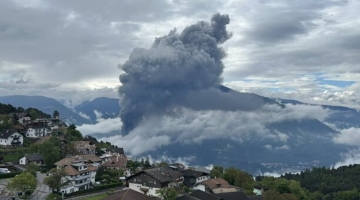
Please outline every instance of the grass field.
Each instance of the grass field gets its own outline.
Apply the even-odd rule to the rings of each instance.
[[[20,147],[18,148],[0,149],[0,153],[3,157],[3,162],[12,162],[17,161],[29,151],[29,148],[24,147]]]
[[[106,194],[100,194],[95,196],[83,198],[85,200],[85,199],[88,200],[101,200],[101,199],[106,197],[110,195]],[[62,198],[61,195],[59,195],[51,193],[46,199],[47,200],[60,200]]]
[[[47,200],[53,200],[57,199],[58,200],[62,199],[61,195],[50,193],[46,199]]]
[[[19,152],[15,152],[10,154],[4,154],[3,157],[3,162],[12,162],[19,161],[19,160],[23,155],[24,157],[24,152],[20,151]]]
[[[87,197],[86,200],[99,200],[108,196],[108,194],[99,194],[101,195],[97,195],[92,197]]]

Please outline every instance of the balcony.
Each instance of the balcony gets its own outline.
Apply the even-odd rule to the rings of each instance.
[[[11,144],[21,144],[21,141],[19,140],[12,140]]]
[[[90,174],[86,175],[78,175],[74,177],[72,177],[72,180],[78,181],[81,180],[88,178],[90,179]]]
[[[86,185],[91,183],[89,179],[88,181],[86,181],[79,183],[75,183],[74,186],[79,187]]]

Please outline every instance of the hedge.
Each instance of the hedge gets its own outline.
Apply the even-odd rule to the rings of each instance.
[[[0,179],[12,178],[21,173],[22,172],[17,172],[15,173],[8,173],[0,174]]]
[[[64,196],[69,197],[78,195],[94,193],[97,192],[112,188],[119,187],[123,186],[123,183],[121,182],[117,183],[114,183],[105,185],[95,186],[94,187],[94,188],[83,190],[77,191],[69,194],[65,194]]]

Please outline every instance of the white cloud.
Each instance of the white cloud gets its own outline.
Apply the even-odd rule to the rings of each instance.
[[[97,119],[97,120],[101,120],[103,115],[102,113],[96,110],[93,111]]]
[[[174,27],[181,29],[199,20],[208,20],[213,13],[219,12],[229,14],[231,19],[229,30],[233,33],[233,37],[223,45],[229,56],[224,60],[225,67],[223,76],[226,84],[241,91],[254,92],[265,96],[294,98],[311,103],[326,103],[337,105],[359,106],[359,95],[360,91],[358,69],[359,58],[357,53],[360,47],[357,39],[360,33],[358,14],[360,2],[352,0],[348,1],[314,1],[310,0],[298,1],[214,1],[203,2],[191,1],[155,1],[135,0],[130,3],[111,0],[107,3],[100,3],[96,1],[88,1],[86,8],[80,3],[64,1],[18,1],[5,0],[0,2],[0,22],[1,56],[0,94],[5,95],[23,94],[28,95],[34,94],[53,97],[59,100],[71,99],[77,103],[85,99],[103,96],[118,96],[115,88],[119,86],[118,75],[122,72],[115,66],[124,62],[133,48],[137,47],[148,48],[154,39],[168,33]],[[354,81],[354,84],[344,87],[339,87],[329,84],[320,84],[316,77],[319,73],[326,79],[341,81]],[[21,80],[32,80],[32,86],[17,87],[4,84]],[[109,92],[104,93],[103,88]]]
[[[82,117],[86,119],[90,120],[90,116],[86,115],[85,113],[79,112],[78,114]]]
[[[335,135],[333,139],[334,142],[336,143],[349,145],[356,146],[360,146],[360,142],[359,144],[360,138],[360,128],[356,128],[352,127],[352,128],[341,130],[339,135]]]
[[[77,127],[77,128],[82,134],[87,135],[97,134],[98,133],[105,134],[113,132],[120,132],[122,124],[119,118],[111,118],[109,119],[97,119],[98,123],[94,124],[84,124],[80,126]]]
[[[286,150],[291,148],[286,143],[290,135],[285,134],[278,131],[273,133],[267,128],[267,124],[289,120],[298,120],[317,117],[322,120],[329,112],[318,106],[309,106],[301,105],[299,106],[291,106],[284,108],[277,106],[266,106],[253,112],[248,112],[236,111],[232,112],[220,111],[196,111],[183,108],[176,111],[174,115],[168,115],[153,117],[146,120],[127,135],[120,135],[121,123],[119,119],[101,119],[96,125],[83,125],[79,127],[80,131],[85,134],[105,133],[99,139],[104,140],[125,148],[134,157],[170,144],[199,144],[206,140],[217,139],[231,139],[239,142],[239,143],[253,139],[276,141],[282,143],[282,145],[274,147],[270,145],[264,147],[271,149]],[[106,133],[119,131],[119,135],[111,136],[106,136]]]
[[[347,166],[351,164],[360,164],[360,149],[352,149],[345,153],[342,153],[341,155],[342,159],[334,165],[334,168],[337,168],[343,166]]]
[[[275,147],[276,150],[288,150],[291,148],[287,145],[282,145],[284,146]]]

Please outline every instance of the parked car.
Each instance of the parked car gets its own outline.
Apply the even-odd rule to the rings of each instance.
[[[0,173],[11,173],[9,169],[7,168],[0,168]]]

